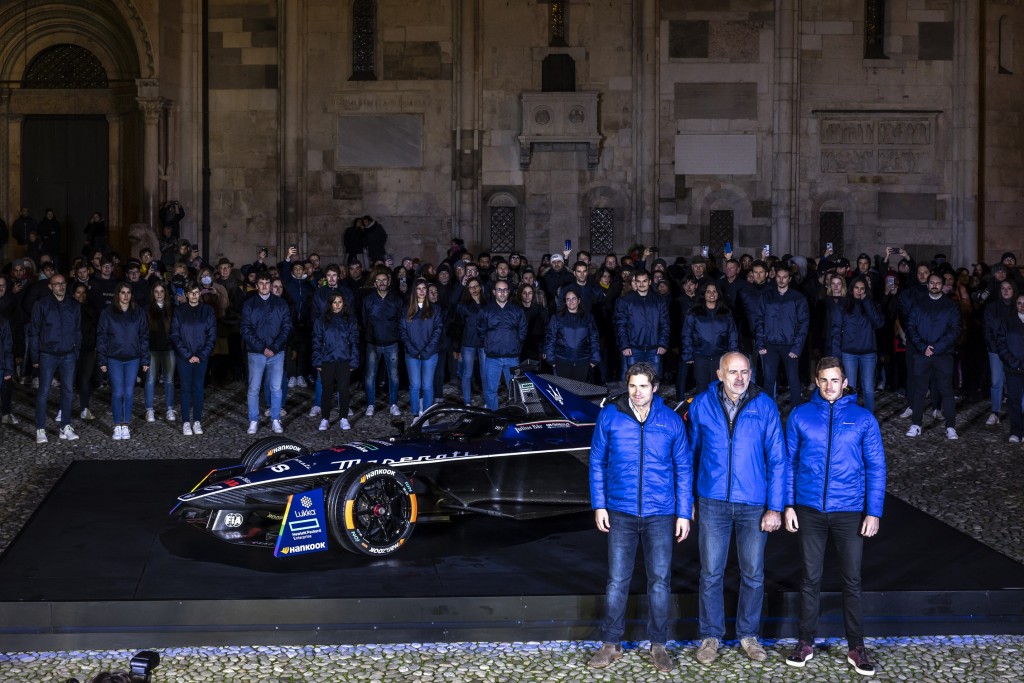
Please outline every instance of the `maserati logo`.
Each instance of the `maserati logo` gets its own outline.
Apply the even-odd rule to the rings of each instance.
[[[311,507],[313,503],[309,496],[303,496],[300,500],[302,507],[307,509]]]
[[[549,385],[549,392],[554,400],[561,405],[565,402],[562,397],[558,388],[551,385]]]
[[[243,522],[243,516],[239,513],[233,513],[235,512],[225,515],[224,522],[225,526],[229,528],[237,528],[241,526]]]

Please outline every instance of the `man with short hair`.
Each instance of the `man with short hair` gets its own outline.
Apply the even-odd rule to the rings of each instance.
[[[944,295],[942,291],[944,281],[941,275],[934,273],[929,276],[927,282],[927,296],[919,299],[909,308],[906,319],[906,329],[908,354],[912,348],[915,355],[914,363],[913,392],[911,398],[912,424],[905,436],[912,437],[920,436],[927,391],[932,387],[939,393],[946,430],[946,439],[955,440],[959,438],[955,428],[955,399],[953,393],[954,352],[956,341],[961,331],[961,318],[959,308],[954,300]]]
[[[366,365],[364,384],[367,400],[366,417],[374,415],[377,368],[378,360],[383,358],[388,378],[389,411],[392,416],[400,416],[400,411],[397,405],[399,377],[398,368],[399,360],[398,356],[400,332],[400,322],[404,309],[401,298],[390,289],[391,278],[385,270],[375,272],[373,284],[374,290],[364,296],[361,303],[362,319],[366,337]]]
[[[801,403],[801,386],[799,376],[799,358],[808,334],[809,324],[809,307],[804,295],[790,287],[791,273],[787,268],[782,267],[776,272],[775,287],[767,290],[760,299],[760,311],[756,319],[756,329],[755,346],[762,359],[764,375],[763,389],[773,398],[777,397],[776,382],[779,364],[783,364],[789,384],[791,407]]]
[[[857,405],[856,395],[845,393],[847,381],[840,359],[828,356],[819,361],[816,371],[817,390],[810,401],[794,409],[788,417],[786,432],[787,451],[785,524],[788,531],[798,534],[802,558],[801,605],[798,642],[785,662],[790,666],[802,667],[812,658],[815,632],[820,610],[820,589],[826,544],[830,535],[838,557],[842,576],[844,625],[848,646],[847,662],[860,674],[873,675],[875,669],[865,649],[861,595],[861,570],[864,540],[877,534],[885,496],[886,461],[878,422],[870,411]]]
[[[558,300],[563,302],[566,292],[573,291],[580,300],[580,310],[584,313],[596,314],[594,308],[600,308],[605,300],[605,292],[601,287],[590,279],[589,267],[586,262],[578,261],[573,266],[574,281],[562,286],[558,293]]]
[[[763,661],[768,657],[758,639],[763,598],[764,550],[768,534],[780,528],[784,499],[785,469],[785,445],[778,407],[769,395],[751,382],[749,359],[741,353],[731,352],[722,356],[717,374],[719,380],[695,398],[689,409],[690,441],[694,456],[701,569],[699,589],[699,618],[701,643],[695,657],[702,664],[713,663],[725,634],[725,617],[723,582],[731,539],[735,531],[740,580],[735,632],[746,655],[754,661]]]
[[[637,549],[642,544],[648,584],[648,633],[651,661],[659,671],[670,671],[675,667],[666,650],[671,587],[672,541],[680,542],[688,537],[693,510],[691,452],[682,420],[656,394],[659,380],[655,366],[640,361],[627,370],[627,393],[604,407],[599,414],[592,439],[589,462],[591,501],[598,530],[608,534],[609,575],[606,593],[606,609],[601,636],[603,645],[587,664],[593,668],[604,668],[621,657],[627,604]]]
[[[240,332],[248,353],[248,373],[249,379],[247,401],[249,425],[247,433],[252,435],[258,432],[260,386],[264,380],[270,385],[270,410],[272,431],[280,434],[283,430],[280,419],[282,404],[282,383],[286,345],[292,329],[292,319],[288,304],[282,298],[271,294],[271,276],[265,271],[258,276],[256,293],[245,300],[242,309]]]
[[[507,382],[511,380],[511,369],[519,364],[520,352],[527,333],[526,317],[522,307],[510,302],[510,287],[507,282],[497,281],[492,291],[493,299],[482,307],[479,315],[478,324],[485,354],[483,373],[485,407],[491,410],[498,410],[498,392],[502,376],[506,377]]]
[[[61,422],[59,438],[63,440],[74,440],[79,438],[70,425],[75,367],[81,345],[81,310],[77,301],[67,294],[67,278],[62,274],[56,273],[49,279],[48,286],[52,295],[40,298],[33,304],[28,329],[28,345],[33,367],[38,369],[40,382],[36,397],[36,442],[40,444],[48,442],[45,430],[47,397],[55,373],[59,372],[60,386],[60,408]]]
[[[558,300],[558,292],[561,287],[572,282],[573,276],[565,269],[565,256],[557,252],[550,255],[551,268],[542,274],[540,278],[540,286],[544,292],[550,314],[555,314]]]
[[[667,302],[664,297],[650,293],[651,277],[646,270],[637,270],[633,276],[633,291],[621,297],[615,305],[614,322],[616,337],[622,358],[624,370],[634,363],[645,361],[652,363],[656,371],[660,371],[662,357],[668,349],[670,324]]]

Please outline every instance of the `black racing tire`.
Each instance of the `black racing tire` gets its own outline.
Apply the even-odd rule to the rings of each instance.
[[[373,557],[383,557],[394,553],[406,543],[414,530],[417,514],[417,499],[410,480],[396,468],[370,463],[358,467],[336,479],[329,488],[326,498],[328,523],[332,536],[345,550]]]
[[[306,447],[291,439],[279,436],[269,436],[252,443],[244,452],[241,461],[245,474],[287,459],[308,455],[310,451]]]

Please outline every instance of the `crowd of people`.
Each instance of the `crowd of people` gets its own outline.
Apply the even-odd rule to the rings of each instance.
[[[1011,252],[997,264],[954,269],[941,254],[920,263],[898,246],[874,257],[861,253],[853,264],[828,249],[820,257],[714,254],[665,260],[654,249],[637,246],[621,257],[566,251],[543,255],[534,267],[523,253],[472,255],[457,238],[439,264],[386,253],[387,232],[370,217],[359,218],[345,234],[346,263],[323,264],[315,252],[302,257],[292,244],[277,262],[260,246],[253,261],[238,268],[226,257],[206,264],[194,244],[174,237],[174,219],[182,210],[169,206],[158,255],[146,249],[123,262],[117,254],[97,247],[60,268],[47,250],[7,261],[0,277],[0,341],[4,383],[0,390],[2,421],[13,422],[10,381],[40,385],[36,408],[37,440],[46,441],[47,386],[60,386],[59,437],[77,439],[71,418],[94,419],[92,396],[97,383],[110,385],[114,440],[130,439],[135,385],[144,384],[146,422],[160,412],[190,435],[201,434],[205,382],[248,381],[247,432],[255,435],[264,417],[279,434],[290,389],[312,387],[308,413],[328,430],[336,406],[338,428],[351,428],[353,383],[364,388],[366,416],[378,409],[377,392],[386,388],[386,411],[400,416],[399,391],[408,389],[408,412],[415,417],[442,398],[446,381],[458,385],[463,403],[495,408],[512,367],[532,359],[559,376],[599,383],[623,379],[631,364],[648,361],[679,395],[703,390],[714,380],[721,355],[738,350],[753,359],[753,378],[773,400],[787,392],[792,407],[801,404],[819,357],[838,356],[864,407],[873,411],[876,389],[898,392],[906,397],[907,437],[919,435],[926,415],[943,420],[948,438],[956,439],[956,398],[986,392],[992,403],[987,425],[1000,424],[1005,394],[1011,442],[1024,437],[1020,395],[1024,392],[1024,281]],[[163,406],[157,411],[157,386],[163,386]]]

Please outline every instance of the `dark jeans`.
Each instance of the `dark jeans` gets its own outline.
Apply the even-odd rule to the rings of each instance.
[[[82,410],[88,409],[90,403],[93,378],[96,367],[96,350],[81,351],[77,360],[76,373],[80,406]]]
[[[590,365],[589,361],[569,361],[555,358],[557,365],[553,365],[555,375],[559,377],[585,382],[589,381],[590,371]]]
[[[699,357],[695,356],[693,365],[696,388],[696,393],[700,393],[706,390],[711,382],[717,378],[716,373],[719,367],[721,355],[709,357]]]
[[[955,427],[955,402],[952,383],[954,364],[953,354],[936,354],[929,357],[922,354],[915,357],[913,363],[914,372],[911,405],[913,412],[912,423],[918,426],[922,425],[926,396],[929,386],[939,394],[946,428]]]
[[[1024,375],[1016,373],[1008,372],[1005,376],[1005,382],[1007,390],[1007,410],[1009,419],[1010,431],[1011,436],[1024,437],[1024,412],[1022,412],[1022,398],[1024,398]]]
[[[62,417],[60,427],[70,425],[73,394],[73,387],[76,358],[74,353],[58,355],[41,352],[39,356],[39,377],[40,383],[36,398],[36,429],[45,429],[47,398],[54,374],[59,374],[60,386],[60,407]]]
[[[340,395],[340,418],[347,418],[350,401],[350,380],[351,366],[346,362],[328,362],[322,364],[320,376],[323,388],[323,392],[321,400],[321,419],[329,419],[334,404],[335,394]]]
[[[188,359],[178,356],[176,367],[181,386],[180,392],[181,414],[182,423],[201,421],[203,412],[205,388],[205,378],[209,359],[200,362],[195,364],[189,363]]]
[[[863,537],[859,534],[863,516],[861,512],[846,512],[824,513],[812,508],[798,505],[796,509],[799,525],[798,533],[803,564],[801,586],[801,613],[799,627],[799,638],[808,642],[813,642],[820,611],[820,591],[823,563],[828,538],[831,534],[833,545],[838,554],[843,582],[843,599],[844,627],[850,649],[864,645],[863,618],[861,600],[861,567],[863,551]]]
[[[602,641],[612,643],[621,642],[625,628],[625,615],[637,549],[642,543],[647,579],[647,589],[649,605],[648,637],[652,644],[666,644],[670,596],[671,564],[674,539],[675,517],[671,515],[639,517],[609,510],[610,526],[608,545],[609,575],[606,592],[606,618],[602,628]]]
[[[791,406],[795,406],[801,404],[801,384],[799,374],[799,357],[791,358],[789,354],[792,346],[784,345],[766,344],[767,353],[761,356],[764,368],[764,383],[762,387],[771,397],[776,398],[776,385],[779,363],[782,363],[789,383],[790,399]]]

